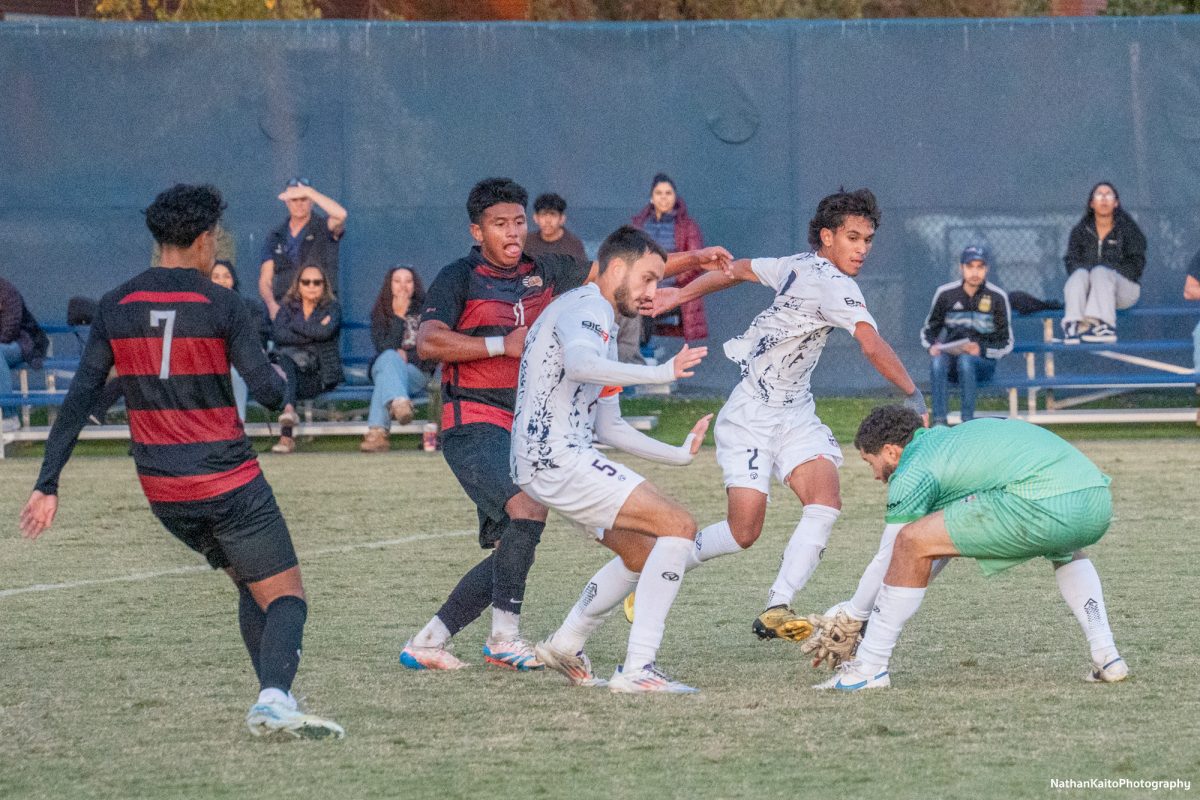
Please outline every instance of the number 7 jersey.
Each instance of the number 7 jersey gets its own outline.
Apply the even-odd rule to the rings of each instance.
[[[128,412],[133,455],[144,492],[151,503],[196,501],[211,498],[245,485],[260,474],[259,464],[236,411],[229,371],[232,361],[252,385],[271,370],[248,310],[234,292],[214,284],[197,270],[154,268],[144,272],[101,298],[91,333],[66,402],[49,440],[38,489],[52,492],[93,397],[78,397],[100,387],[114,366]]]

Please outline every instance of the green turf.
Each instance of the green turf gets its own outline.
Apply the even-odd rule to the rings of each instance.
[[[475,516],[439,455],[326,453],[262,458],[300,550],[311,608],[298,691],[348,729],[343,743],[251,740],[241,722],[256,689],[237,631],[235,595],[223,575],[200,572],[0,597],[0,798],[423,797],[734,798],[1039,798],[1051,795],[1050,779],[1200,779],[1195,733],[1200,711],[1196,680],[1200,609],[1195,588],[1195,492],[1200,456],[1194,441],[1084,442],[1083,449],[1114,477],[1117,521],[1094,550],[1118,642],[1134,672],[1123,686],[1086,685],[1087,649],[1045,563],[1030,563],[986,581],[970,562],[950,565],[901,639],[893,664],[892,691],[832,697],[807,688],[824,676],[804,664],[794,643],[757,641],[749,629],[798,515],[797,501],[778,492],[759,545],[689,573],[669,622],[660,664],[704,691],[696,697],[621,697],[567,686],[556,675],[522,675],[479,667],[453,674],[409,673],[395,662],[399,646],[432,614],[456,579],[481,555],[470,534]],[[196,566],[198,560],[164,532],[146,509],[127,457],[83,458],[68,465],[58,526],[35,544],[17,538],[14,519],[38,468],[34,458],[0,462],[0,502],[11,523],[0,543],[0,590]],[[845,508],[824,563],[796,604],[806,612],[847,597],[878,542],[884,492],[856,459],[843,468]],[[559,622],[606,553],[554,518],[531,576],[523,629],[543,636]],[[691,468],[674,469],[633,462],[665,490],[685,501],[703,524],[723,516],[723,498],[711,448]],[[588,645],[598,671],[607,674],[622,655],[628,626],[618,615]],[[458,654],[478,665],[486,625],[477,623],[459,635]]]

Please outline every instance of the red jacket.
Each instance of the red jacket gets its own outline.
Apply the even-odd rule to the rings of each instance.
[[[679,313],[680,320],[678,324],[673,321],[674,313],[656,319],[655,333],[664,336],[681,337],[689,342],[705,339],[709,336],[702,297],[681,306]],[[673,253],[701,249],[704,245],[702,232],[697,222],[689,216],[684,200],[680,197],[676,200],[674,233],[675,245]],[[634,226],[642,229],[654,213],[653,204],[648,204],[630,220]],[[703,270],[690,270],[676,276],[676,285],[683,286],[700,276]]]

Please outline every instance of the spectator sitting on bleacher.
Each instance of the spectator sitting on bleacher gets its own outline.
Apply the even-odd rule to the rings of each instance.
[[[270,319],[274,319],[284,295],[292,285],[301,265],[316,264],[322,268],[333,292],[337,291],[339,251],[347,217],[346,209],[334,200],[316,190],[307,178],[292,178],[278,197],[287,206],[289,218],[268,234],[263,249],[258,288]],[[321,208],[328,217],[312,213],[314,204]]]
[[[1190,262],[1185,279],[1184,292],[1184,299],[1188,301],[1200,301],[1200,252],[1198,252]],[[1194,355],[1194,370],[1200,374],[1200,323],[1193,329]],[[1196,422],[1200,427],[1200,408],[1198,408]],[[1200,383],[1196,388],[1197,394],[1200,395]]]
[[[961,416],[963,423],[974,418],[977,385],[991,380],[999,359],[1011,351],[1013,344],[1010,308],[1007,293],[986,280],[990,259],[984,247],[970,246],[964,249],[960,259],[961,280],[944,284],[937,289],[921,334],[922,344],[931,354],[932,425],[947,424],[950,383],[957,382],[961,391]]]
[[[235,292],[251,312],[253,318],[258,319],[258,315],[240,294],[238,280],[231,262],[223,259],[217,259],[210,275],[211,281]],[[248,387],[244,380],[235,368],[231,364],[230,373],[232,386],[239,418],[244,423],[246,419],[248,396]]]
[[[389,432],[391,419],[405,425],[413,420],[412,398],[424,394],[429,378],[437,365],[419,359],[416,350],[416,334],[425,297],[424,287],[415,270],[407,266],[397,266],[388,271],[371,313],[371,338],[377,352],[370,368],[370,375],[374,385],[368,415],[368,430],[359,448],[364,452],[387,452],[390,448]]]
[[[48,350],[49,340],[25,304],[23,298],[14,285],[0,277],[0,354],[4,358],[0,368],[0,394],[9,394],[12,390],[11,369],[22,365],[41,370],[43,360]],[[6,407],[3,411],[5,430],[15,429],[19,424],[15,408]]]
[[[1065,311],[1062,323],[1064,344],[1076,344],[1080,341],[1110,343],[1117,341],[1116,310],[1132,307],[1140,297],[1140,281],[1145,265],[1146,238],[1133,218],[1120,207],[1119,194],[1110,182],[1100,182],[1093,187],[1085,214],[1072,230],[1064,260],[1068,276],[1064,289]]]
[[[274,453],[292,453],[296,447],[292,429],[298,422],[294,404],[299,400],[310,399],[337,386],[343,378],[339,344],[342,312],[322,269],[314,264],[303,267],[295,276],[292,286],[284,296],[273,321],[272,335],[279,364],[287,376],[284,411],[279,418],[281,429],[281,439],[271,448]]]

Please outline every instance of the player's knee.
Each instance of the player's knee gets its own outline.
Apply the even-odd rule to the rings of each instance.
[[[522,519],[543,522],[547,519],[547,509],[524,493],[520,492],[509,499],[505,506],[505,511],[511,519]]]
[[[696,521],[689,512],[681,507],[676,507],[664,522],[663,530],[659,531],[661,535],[690,539],[694,539],[698,529]]]
[[[762,530],[762,523],[760,520],[757,524],[749,523],[735,524],[731,519],[730,524],[730,529],[735,542],[743,549],[749,548],[757,541],[761,534]]]

